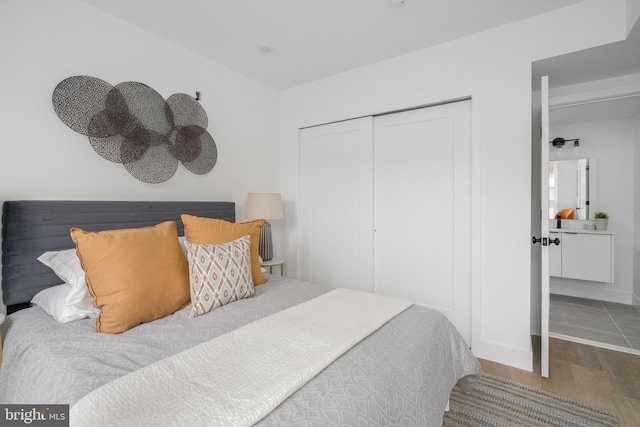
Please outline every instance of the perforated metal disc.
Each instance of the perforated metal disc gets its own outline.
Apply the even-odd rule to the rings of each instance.
[[[52,97],[52,101],[54,110],[63,123],[75,131],[84,135],[88,135],[89,124],[93,117],[101,111],[105,109],[105,102],[107,95],[114,87],[103,80],[88,76],[74,76],[61,81],[54,90]]]
[[[169,147],[164,136],[154,132],[150,132],[150,143],[144,152],[140,151],[135,151],[136,146],[132,146],[134,153],[128,153],[122,155],[133,160],[123,163],[125,168],[131,175],[140,180],[147,183],[159,183],[164,182],[171,178],[176,172],[178,165],[178,160],[169,152]],[[126,144],[123,144],[123,152],[127,151]]]
[[[149,130],[163,134],[167,134],[173,126],[167,119],[165,115],[165,106],[166,102],[160,94],[150,87],[141,83],[135,82],[125,82],[116,85],[115,89],[119,92],[126,103],[129,113],[136,118],[143,127]]]
[[[185,167],[194,174],[202,175],[211,171],[214,167],[217,161],[217,147],[213,138],[206,130],[199,138],[201,149],[199,156],[195,160],[188,162],[182,162]]]
[[[208,119],[203,107],[191,97],[185,94],[173,94],[165,101],[161,95],[149,86],[136,82],[125,82],[113,86],[97,78],[86,76],[74,76],[60,82],[55,89],[52,98],[54,109],[62,121],[73,130],[89,137],[90,144],[101,157],[113,162],[123,163],[127,171],[137,179],[150,183],[164,182],[174,175],[179,161],[190,171],[197,174],[204,174],[212,170],[217,160],[217,148],[213,139],[207,131]]]
[[[182,93],[178,93],[170,96],[167,100],[166,104],[167,108],[166,110],[167,120],[176,127],[193,126],[198,126],[204,129],[208,128],[208,118],[200,103],[190,96]]]

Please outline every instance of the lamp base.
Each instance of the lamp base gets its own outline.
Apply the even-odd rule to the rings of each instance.
[[[263,261],[270,261],[273,257],[273,249],[271,227],[270,223],[265,221],[260,233],[259,253]]]

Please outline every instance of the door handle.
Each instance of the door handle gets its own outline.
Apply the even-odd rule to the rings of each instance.
[[[556,237],[555,239],[547,238],[546,237],[536,238],[534,235],[532,238],[532,242],[533,244],[542,243],[543,246],[547,246],[551,244],[555,244],[555,245],[559,246],[560,242],[560,239]]]
[[[548,245],[547,238],[545,237],[536,238],[534,235],[532,238],[532,242],[533,244],[540,243],[544,246],[546,246]]]

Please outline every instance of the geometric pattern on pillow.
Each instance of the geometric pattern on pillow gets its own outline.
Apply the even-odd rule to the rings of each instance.
[[[211,218],[199,217],[187,214],[182,214],[181,218],[184,225],[184,235],[188,241],[198,244],[220,244],[227,243],[247,235],[250,235],[250,249],[252,268],[253,285],[260,285],[265,283],[269,280],[262,275],[259,258],[259,249],[261,229],[264,227],[265,219],[260,219],[242,223],[234,223],[223,220]]]
[[[190,317],[195,317],[209,312],[217,308],[232,302],[254,296],[254,289],[250,251],[250,236],[245,236],[236,240],[222,244],[196,244],[188,241],[184,242],[188,254],[190,290],[192,308]]]

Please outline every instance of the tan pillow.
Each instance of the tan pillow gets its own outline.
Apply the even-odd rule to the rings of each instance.
[[[70,232],[83,268],[85,272],[87,285],[94,300],[94,306],[101,310],[96,320],[96,328],[98,332],[111,333],[121,333],[142,323],[154,320],[172,313],[186,306],[190,300],[188,272],[188,265],[178,241],[176,222],[169,221],[150,227],[90,232],[77,228],[72,228]]]
[[[192,308],[190,316],[195,317],[209,312],[219,307],[238,300],[254,296],[254,291],[250,253],[250,236],[246,236],[228,243],[218,244],[196,244],[189,241],[185,241],[189,266],[189,276]]]
[[[184,229],[186,240],[198,244],[216,244],[227,243],[247,235],[250,235],[250,248],[252,268],[253,285],[265,284],[268,280],[263,277],[258,257],[258,250],[260,238],[260,231],[265,221],[261,219],[249,222],[241,223],[233,223],[223,220],[193,216],[188,214],[182,214],[181,218],[184,225]]]

